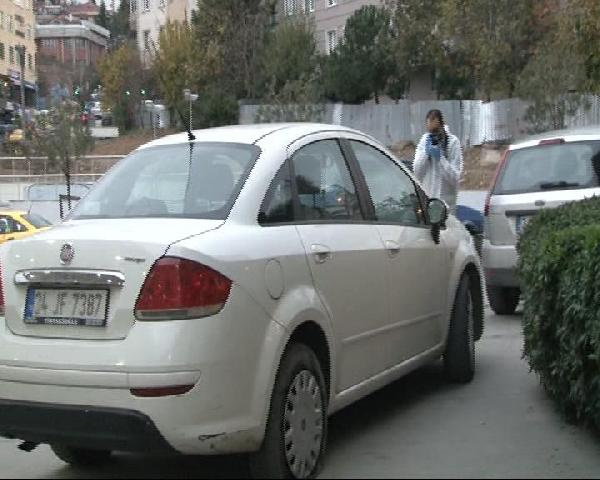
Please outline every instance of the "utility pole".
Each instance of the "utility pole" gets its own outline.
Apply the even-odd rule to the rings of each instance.
[[[21,128],[25,128],[25,65],[26,49],[25,45],[17,45],[15,48],[17,52],[19,57],[20,69],[20,83],[21,117]]]

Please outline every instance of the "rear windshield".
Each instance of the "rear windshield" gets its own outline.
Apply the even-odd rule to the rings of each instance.
[[[40,215],[34,213],[24,214],[23,217],[24,219],[36,228],[41,228],[48,227],[52,225],[50,222]]]
[[[253,145],[226,143],[196,143],[154,147],[137,151],[123,160],[105,176],[77,206],[70,218],[74,219],[159,217],[170,218],[226,219],[241,187],[258,156],[260,150]]]
[[[499,178],[494,191],[495,194],[510,194],[557,190],[578,189],[598,187],[600,175],[600,141],[591,141],[537,146],[520,150],[510,151],[504,168]]]

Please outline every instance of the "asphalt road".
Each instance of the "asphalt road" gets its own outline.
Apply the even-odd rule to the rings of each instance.
[[[417,372],[337,414],[331,420],[329,448],[322,478],[398,478],[402,477],[489,478],[600,478],[600,438],[581,429],[565,424],[556,413],[522,358],[521,317],[499,317],[488,315],[485,337],[478,346],[478,373],[474,382],[466,386],[456,386],[445,383],[440,365],[433,365]],[[225,478],[245,476],[247,472],[242,458],[168,458],[119,455],[110,466],[89,471],[75,470],[55,459],[47,447],[41,447],[31,454],[18,451],[14,441],[0,440],[0,478],[120,478],[133,477],[166,478]]]

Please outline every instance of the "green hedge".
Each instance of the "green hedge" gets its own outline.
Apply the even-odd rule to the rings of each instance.
[[[533,370],[539,375],[542,384],[569,420],[600,428],[600,197],[541,212],[534,218],[523,234],[519,244],[519,270],[525,303],[524,322],[525,347],[524,354]]]

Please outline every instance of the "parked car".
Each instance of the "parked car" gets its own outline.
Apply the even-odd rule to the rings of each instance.
[[[326,443],[328,416],[419,367],[443,357],[447,376],[452,381],[468,383],[475,373],[475,343],[483,332],[482,271],[468,232],[439,199],[429,199],[403,166],[380,144],[365,134],[339,126],[304,124],[233,126],[195,132],[191,143],[186,133],[159,139],[136,150],[100,180],[64,223],[34,238],[0,249],[5,317],[0,333],[0,435],[26,441],[25,450],[46,442],[62,460],[78,466],[107,460],[112,451],[167,452],[204,455],[250,453],[251,472],[258,477],[308,478],[318,473]]]
[[[39,215],[30,212],[7,209],[0,209],[0,245],[8,241],[17,240],[25,238],[48,229],[52,225],[46,219]]]
[[[514,313],[520,300],[520,285],[516,274],[517,256],[516,246],[519,236],[531,218],[541,209],[557,207],[567,202],[579,200],[600,194],[600,131],[595,128],[582,130],[564,130],[530,138],[510,146],[500,164],[486,203],[485,212],[486,217],[483,256],[489,300],[492,308],[496,313],[509,315]]]

